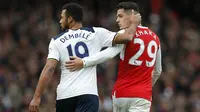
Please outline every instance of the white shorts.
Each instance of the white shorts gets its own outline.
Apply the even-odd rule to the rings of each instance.
[[[111,97],[113,98],[113,112],[150,112],[151,104],[151,102],[145,99],[141,98],[115,98],[115,96]]]

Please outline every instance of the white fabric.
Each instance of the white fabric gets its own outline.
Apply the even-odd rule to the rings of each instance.
[[[94,32],[86,30],[81,29],[75,30],[70,30],[57,37],[52,39],[49,45],[49,50],[48,59],[52,58],[57,60],[60,61],[61,67],[61,77],[60,82],[57,88],[57,100],[68,98],[85,94],[91,94],[98,95],[97,88],[96,70],[96,66],[89,67],[78,71],[72,72],[65,68],[65,62],[69,60],[69,56],[70,54],[74,56],[89,56],[98,53],[103,47],[108,46],[112,46],[112,42],[116,33],[114,32],[109,31],[103,28],[97,27],[93,27],[94,31]]]
[[[154,85],[161,74],[162,70],[162,67],[161,62],[162,64],[161,59],[161,47],[159,47],[156,58],[156,62],[155,67],[153,71],[153,72],[152,76],[153,74],[152,79],[152,85]]]
[[[84,63],[84,67],[94,66],[94,65],[105,62],[105,61],[114,57],[122,51],[124,47],[124,45],[117,45],[113,47],[108,47],[108,48],[100,52],[96,53],[96,54],[89,57],[86,57],[82,59]]]
[[[105,47],[112,46],[112,42],[113,38],[110,37],[114,37],[117,33],[115,31],[115,33],[108,30],[104,28],[98,27],[95,28],[95,29],[97,32],[98,38],[101,39],[96,42],[100,42],[103,47]],[[95,43],[93,43],[93,47],[95,47]]]
[[[118,54],[123,51],[124,47],[124,44],[120,44],[122,45],[116,45],[112,47],[110,47],[100,52],[96,53],[96,54],[89,57],[86,57],[82,59],[84,64],[84,67],[87,67],[95,65],[101,63],[105,62],[105,61],[114,57]],[[120,33],[120,34],[125,32],[125,30],[121,30],[117,32]]]
[[[60,57],[59,49],[58,51],[55,41],[54,43],[54,39],[51,39],[49,46],[49,50],[48,53],[49,51],[48,58],[57,59],[55,60],[59,61]]]
[[[139,98],[115,98],[115,96],[112,96],[113,100],[113,112],[150,112],[151,104],[151,102],[145,99]]]

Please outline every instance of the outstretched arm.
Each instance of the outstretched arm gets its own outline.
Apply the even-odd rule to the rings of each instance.
[[[114,57],[122,51],[124,47],[124,45],[118,45],[114,47],[110,47],[102,51],[97,53],[97,54],[87,57],[86,57],[82,59],[77,57],[73,57],[71,58],[72,60],[66,62],[66,65],[65,65],[67,69],[69,69],[71,71],[79,70],[83,68],[84,67],[88,67],[93,66],[97,64],[105,62],[105,61]]]
[[[113,58],[114,57],[122,51],[124,47],[124,45],[118,45],[114,47],[110,47],[90,57],[86,57],[82,59],[83,61],[84,67],[87,67],[102,63],[109,59]]]

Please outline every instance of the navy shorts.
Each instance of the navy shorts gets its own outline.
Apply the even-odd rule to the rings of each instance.
[[[87,94],[86,95],[82,95],[70,98],[59,100],[56,101],[56,112],[98,112],[99,106],[99,100],[97,95],[93,95]]]

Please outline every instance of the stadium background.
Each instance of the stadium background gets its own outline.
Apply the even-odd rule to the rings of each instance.
[[[28,106],[31,100],[41,71],[45,63],[47,54],[47,49],[50,39],[60,32],[59,19],[61,7],[66,3],[66,0],[35,0],[31,1],[25,0],[1,0],[0,3],[0,112],[27,112]],[[161,76],[156,84],[153,88],[153,99],[152,112],[200,112],[200,33],[199,35],[200,4],[200,0],[135,0],[135,2],[139,4],[140,10],[143,17],[143,25],[148,26],[159,35],[162,46],[162,51],[163,71]],[[111,30],[116,31],[118,30],[115,21],[115,7],[118,1],[116,0],[75,0],[84,7],[84,25],[102,26]],[[100,99],[100,112],[112,112],[112,103],[110,98],[110,94],[117,74],[117,57],[102,64],[98,65],[98,83]],[[41,112],[53,112],[55,99],[55,89],[59,80],[59,68],[58,68],[42,97],[41,108]]]

